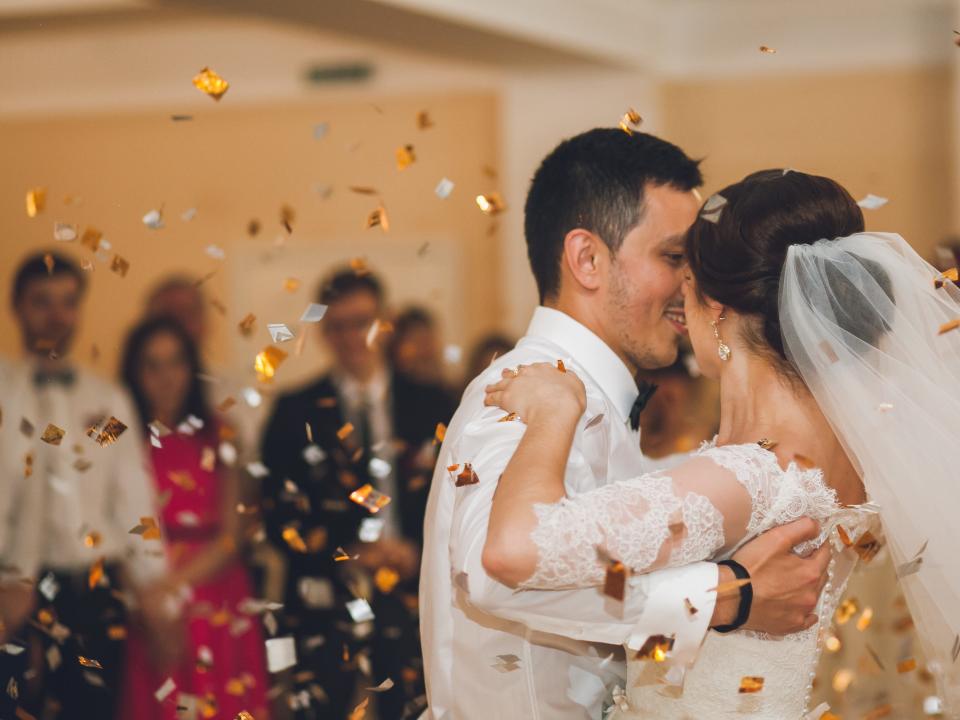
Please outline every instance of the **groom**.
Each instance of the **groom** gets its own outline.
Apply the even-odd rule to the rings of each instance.
[[[483,569],[497,558],[481,558],[493,493],[526,427],[521,422],[502,422],[504,412],[483,406],[484,386],[498,380],[504,367],[563,359],[584,381],[589,396],[601,399],[605,411],[580,423],[564,478],[568,493],[584,492],[612,480],[635,477],[656,467],[641,454],[634,407],[639,392],[633,378],[639,369],[664,367],[676,359],[678,340],[685,331],[680,289],[684,259],[684,235],[698,213],[699,166],[674,145],[649,135],[596,128],[561,143],[540,165],[529,190],[525,211],[525,236],[541,302],[517,348],[498,359],[467,388],[443,443],[428,502],[420,595],[422,635],[429,705],[425,720],[514,718],[597,719],[606,689],[624,670],[617,653],[623,644],[636,651],[652,634],[675,637],[668,661],[676,664],[675,679],[692,660],[708,628],[732,624],[742,603],[737,591],[719,597],[710,589],[735,579],[728,567],[702,562],[631,578],[623,603],[605,597],[598,588],[516,592],[494,581]],[[829,559],[826,548],[803,560],[790,552],[795,544],[818,534],[814,521],[801,520],[762,535],[733,556],[752,576],[753,601],[746,627],[780,635],[809,627]]]

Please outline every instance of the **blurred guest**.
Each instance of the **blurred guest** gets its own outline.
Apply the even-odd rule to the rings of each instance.
[[[399,314],[393,322],[394,330],[389,355],[395,371],[421,383],[442,385],[443,381],[443,360],[441,354],[441,344],[435,318],[426,308],[411,306]]]
[[[374,324],[384,315],[384,294],[378,278],[344,269],[323,282],[317,301],[328,306],[321,336],[335,360],[331,370],[306,386],[277,399],[262,445],[262,459],[271,472],[264,486],[264,508],[268,537],[285,551],[289,563],[284,614],[286,628],[297,640],[299,670],[314,674],[307,686],[313,696],[325,696],[323,706],[307,708],[307,692],[297,694],[301,718],[345,718],[357,687],[375,686],[390,678],[394,689],[374,695],[380,718],[403,718],[404,708],[424,692],[416,610],[417,577],[430,472],[435,460],[434,436],[438,423],[447,421],[452,408],[443,389],[398,375],[387,363]],[[368,492],[368,484],[391,499],[376,512],[351,499],[351,491]],[[346,605],[359,597],[369,601],[375,618],[370,622],[357,604]],[[357,677],[369,663],[374,677]]]
[[[197,281],[185,275],[176,274],[168,277],[157,284],[149,294],[146,303],[145,314],[146,318],[170,317],[176,320],[186,331],[196,345],[202,347],[207,331],[207,316],[203,294]]]
[[[642,373],[643,379],[656,385],[657,389],[640,415],[641,443],[644,455],[653,458],[662,458],[669,455],[688,452],[698,447],[703,441],[712,439],[717,431],[719,423],[719,389],[718,384],[700,376],[695,364],[692,354],[681,351],[676,361],[668,367]]]
[[[3,566],[16,565],[23,576],[37,579],[37,614],[27,633],[28,653],[34,662],[28,683],[19,685],[22,709],[39,718],[113,718],[125,643],[125,592],[134,596],[160,655],[173,649],[164,639],[173,620],[165,611],[164,598],[153,583],[165,572],[165,559],[160,542],[148,542],[128,531],[155,513],[153,489],[137,432],[125,432],[127,425],[137,425],[136,412],[124,390],[73,365],[68,356],[78,322],[87,279],[73,261],[56,253],[38,253],[24,260],[13,279],[12,305],[21,335],[25,358],[3,367],[3,413],[7,420],[0,428],[0,450],[3,514]]]
[[[481,374],[493,361],[497,357],[513,349],[516,342],[504,334],[495,332],[482,337],[476,344],[470,354],[462,386],[464,387]]]
[[[241,612],[241,605],[252,596],[250,579],[237,554],[240,538],[238,476],[233,470],[228,431],[212,414],[202,391],[197,345],[179,322],[171,318],[156,318],[140,323],[129,335],[123,357],[123,378],[136,404],[135,426],[141,438],[152,437],[149,448],[156,490],[165,499],[159,523],[169,546],[171,573],[162,580],[167,595],[188,601],[185,651],[179,663],[166,667],[158,665],[142,635],[134,629],[129,640],[127,671],[123,700],[123,717],[160,720],[181,718],[176,706],[196,705],[197,717],[232,719],[245,709],[259,719],[267,713],[264,646],[260,628]],[[177,689],[159,704],[152,698],[170,677]],[[220,453],[230,464],[217,457],[221,441],[226,443]],[[147,431],[151,422],[156,431]]]

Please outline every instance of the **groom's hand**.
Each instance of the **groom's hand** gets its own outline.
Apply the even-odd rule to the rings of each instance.
[[[818,619],[814,611],[827,577],[827,570],[831,557],[828,541],[807,557],[801,558],[793,552],[793,547],[802,542],[816,538],[820,531],[818,523],[810,518],[802,518],[793,522],[770,530],[745,545],[732,558],[747,569],[752,579],[753,603],[745,628],[780,636],[795,633],[813,626]],[[737,592],[718,599],[712,625],[721,625],[731,622],[737,611],[739,597]],[[735,579],[729,578],[721,576],[720,581]],[[721,571],[728,571],[727,567],[721,567]]]

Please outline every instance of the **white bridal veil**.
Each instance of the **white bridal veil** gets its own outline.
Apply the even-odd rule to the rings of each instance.
[[[960,316],[960,290],[950,282],[934,282],[940,274],[896,234],[862,233],[843,238],[790,247],[781,279],[779,309],[786,352],[834,429],[863,480],[870,500],[878,505],[886,539],[928,660],[949,713],[957,713],[960,699],[960,585],[960,328],[949,329]]]

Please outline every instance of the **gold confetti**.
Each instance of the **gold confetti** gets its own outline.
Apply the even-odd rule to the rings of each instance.
[[[665,661],[668,653],[672,650],[675,640],[674,636],[654,635],[650,635],[636,654],[635,659],[640,660],[652,660],[655,662],[660,663]]]
[[[374,581],[378,589],[385,594],[389,594],[396,586],[400,579],[399,574],[393,569],[386,567],[381,567],[375,572]]]
[[[55,263],[52,253],[46,253],[43,258],[43,261],[46,267],[48,275],[52,275],[54,269]]]
[[[634,131],[639,129],[643,121],[641,116],[634,108],[630,108],[624,114],[619,123],[619,127],[631,137]]]
[[[438,423],[435,430],[435,441],[441,444],[444,440],[447,429],[446,425],[443,423]]]
[[[405,145],[398,148],[395,153],[396,157],[397,167],[400,172],[404,170],[416,161],[416,157],[413,145]]]
[[[815,468],[815,463],[811,459],[804,455],[800,454],[794,454],[792,459],[799,467],[803,469],[808,470]]]
[[[340,440],[343,441],[350,435],[352,434],[355,428],[351,422],[347,422],[337,431],[337,435]]]
[[[81,238],[81,244],[89,249],[93,252],[96,252],[99,248],[101,240],[103,236],[102,232],[92,227],[86,227]]]
[[[873,616],[873,611],[870,606],[865,607],[857,621],[856,626],[859,631],[863,632],[870,626]]]
[[[901,674],[907,673],[912,671],[916,669],[917,665],[917,661],[913,657],[899,661],[897,664],[897,672]]]
[[[80,664],[85,667],[100,669],[103,669],[101,664],[97,660],[84,657],[85,656],[78,656],[78,660]]]
[[[958,272],[958,268],[952,268],[945,271],[938,277],[934,281],[934,285],[936,289],[940,289],[945,285],[947,281],[951,281],[955,283],[960,281],[960,272]]]
[[[283,204],[280,209],[280,221],[288,233],[292,233],[292,225],[295,219],[296,214],[294,208],[287,204]]]
[[[255,720],[254,716],[249,712],[244,710],[237,714],[234,720]]]
[[[738,692],[741,694],[756,693],[762,691],[764,684],[764,678],[757,676],[745,676],[741,678]]]
[[[358,558],[358,555],[350,556],[342,547],[338,547],[333,557],[335,562],[343,562]]]
[[[848,689],[854,678],[854,674],[851,670],[843,668],[837,671],[832,680],[832,686],[835,691],[839,693],[843,693]]]
[[[42,187],[38,187],[30,190],[26,193],[26,212],[29,218],[34,218],[45,208],[46,193],[46,189]]]
[[[107,630],[108,638],[112,640],[123,640],[127,638],[127,628],[122,625],[110,625]]]
[[[622,602],[624,600],[626,584],[628,574],[627,567],[620,561],[611,559],[607,561],[603,593],[607,596]]]
[[[131,263],[119,255],[114,255],[111,263],[110,270],[125,278],[127,274]]]
[[[349,186],[348,190],[357,194],[368,195],[377,195],[378,191],[374,188],[366,186]]]
[[[499,419],[498,422],[510,422],[519,420],[519,415],[515,412],[511,412]]]
[[[771,451],[776,447],[777,443],[766,438],[761,438],[757,443],[761,448],[766,450]]]
[[[102,541],[102,537],[100,533],[95,531],[91,531],[84,535],[84,543],[86,547],[91,548],[95,548],[99,546]]]
[[[473,469],[471,463],[464,463],[464,466],[461,472],[457,475],[455,483],[456,487],[460,487],[477,484],[479,483],[479,477]]]
[[[696,615],[698,613],[698,609],[692,603],[689,598],[684,598],[684,605],[687,612],[691,617]]]
[[[254,369],[260,382],[265,383],[272,381],[278,367],[287,357],[287,353],[281,349],[271,346],[267,346],[255,357]]]
[[[173,484],[188,492],[191,492],[196,489],[196,483],[191,473],[186,470],[173,470],[168,472],[167,477]]]
[[[777,54],[777,49],[764,45],[759,46],[759,52],[766,54]]]
[[[256,318],[256,316],[252,313],[248,313],[238,324],[238,328],[241,334],[245,337],[249,337],[253,332],[253,328]]]
[[[101,581],[104,576],[104,559],[102,558],[94,563],[91,567],[88,574],[88,585],[91,590],[97,587],[97,586]]]
[[[476,203],[483,213],[490,216],[495,216],[505,210],[505,205],[501,197],[498,193],[494,192],[489,194],[476,196]]]
[[[389,221],[385,207],[381,204],[378,208],[370,213],[367,218],[365,225],[366,229],[370,229],[379,226],[384,233],[389,232]]]
[[[426,110],[417,112],[416,121],[418,129],[425,130],[433,127],[434,123]]]
[[[830,652],[836,652],[840,649],[842,645],[840,640],[835,634],[830,634],[825,638],[824,645],[826,649]]]
[[[282,536],[287,545],[296,552],[303,553],[307,553],[307,547],[297,528],[292,526],[286,526],[282,531]]]
[[[237,678],[230,678],[227,682],[225,688],[225,692],[229,695],[240,697],[244,695],[246,691],[246,689],[241,679]]]
[[[146,516],[140,518],[140,524],[130,530],[128,534],[140,535],[145,541],[150,540],[161,540],[161,532],[156,520],[152,517]]]
[[[307,534],[306,543],[309,552],[316,553],[323,549],[327,543],[327,530],[323,527],[318,526],[311,529]]]
[[[566,373],[566,369],[564,364],[562,360],[558,358],[557,363],[557,369],[562,373]]]
[[[863,720],[878,720],[881,718],[890,716],[893,711],[893,706],[889,704],[885,704],[875,708],[866,714],[863,718]]]
[[[102,447],[105,447],[117,441],[119,437],[128,427],[116,418],[112,416],[104,422],[103,420],[87,429],[87,436],[93,439]]]
[[[194,86],[214,99],[214,100],[219,101],[229,88],[229,83],[208,67],[204,67],[193,79]]]
[[[291,293],[296,292],[299,288],[301,283],[299,279],[294,277],[290,277],[285,280],[283,286],[284,290]]]
[[[851,598],[848,598],[843,600],[836,610],[836,620],[839,625],[845,624],[856,614],[858,607],[855,599]]]
[[[221,413],[225,413],[237,404],[237,400],[233,396],[229,396],[226,398],[217,405],[217,410]]]
[[[48,424],[41,436],[41,440],[51,445],[58,446],[60,445],[65,434],[64,430],[52,424]]]
[[[348,498],[352,501],[367,508],[371,513],[375,513],[388,504],[392,500],[389,496],[376,490],[371,484],[366,484],[357,490],[352,492]]]
[[[960,318],[956,318],[940,326],[938,333],[938,335],[942,335],[950,331],[960,328]]]
[[[348,716],[348,720],[363,720],[366,714],[366,710],[369,703],[369,698],[365,698],[362,702],[353,709]]]
[[[213,472],[216,464],[216,452],[213,447],[205,446],[201,452],[200,467],[207,472]]]
[[[718,585],[712,588],[708,589],[708,592],[713,591],[717,593],[718,597],[728,593],[730,593],[746,585],[751,584],[751,578],[745,578],[743,579],[738,579],[718,584]]]

